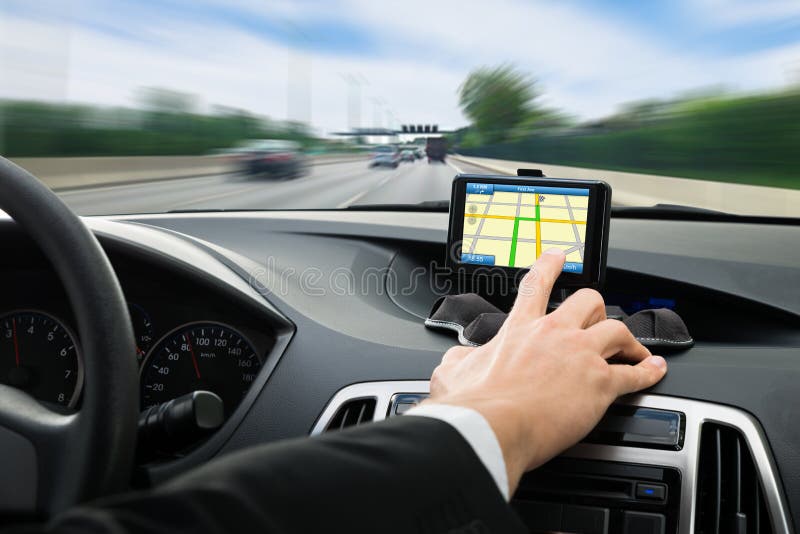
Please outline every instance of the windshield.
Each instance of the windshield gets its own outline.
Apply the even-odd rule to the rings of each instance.
[[[41,178],[80,214],[113,214],[226,209],[344,208],[371,205],[409,205],[450,199],[450,183],[456,172],[514,174],[518,168],[541,169],[549,177],[602,179],[612,185],[614,206],[682,205],[740,215],[800,217],[800,3],[782,0],[677,0],[673,2],[550,1],[439,1],[374,2],[358,0],[2,0],[0,8],[0,152]]]

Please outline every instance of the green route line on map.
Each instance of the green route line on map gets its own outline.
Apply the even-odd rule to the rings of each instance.
[[[511,244],[510,255],[508,263],[509,267],[514,267],[516,251],[520,218],[516,217],[514,222],[513,231],[511,240]]]
[[[520,221],[526,221],[535,222],[540,219],[540,206],[536,203],[535,208],[536,215],[535,218],[523,217],[515,217],[511,241],[510,255],[508,264],[510,268],[515,266],[515,260],[518,236],[519,226]]]

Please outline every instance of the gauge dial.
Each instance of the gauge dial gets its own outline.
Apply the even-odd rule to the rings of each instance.
[[[0,382],[26,391],[39,400],[50,402],[74,408],[78,399],[83,379],[83,373],[77,345],[73,336],[63,324],[53,317],[42,312],[25,310],[12,312],[0,317]]]
[[[134,331],[136,346],[136,352],[137,362],[141,365],[144,357],[152,345],[154,339],[152,322],[149,315],[142,307],[137,304],[128,302],[128,307]]]
[[[232,412],[249,389],[261,366],[261,361],[251,343],[239,333],[230,327],[217,323],[206,322],[185,325],[169,333],[156,344],[143,364],[141,372],[141,390],[142,408],[159,404],[197,390],[207,390],[217,394],[223,400],[226,416]]]

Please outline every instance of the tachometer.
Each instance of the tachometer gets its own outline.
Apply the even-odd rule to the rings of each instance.
[[[153,326],[149,315],[142,307],[137,304],[129,302],[128,307],[134,331],[136,346],[136,355],[137,361],[140,365],[144,357],[152,345],[153,339]]]
[[[72,335],[63,324],[53,317],[42,312],[25,310],[12,312],[0,317],[0,382],[26,391],[38,399],[73,408],[77,402],[82,384],[83,374],[77,346]]]
[[[188,324],[175,329],[156,343],[143,365],[141,371],[141,396],[142,408],[159,404],[197,390],[207,390],[217,394],[224,402],[226,416],[230,414],[247,392],[261,366],[261,360],[250,342],[233,328],[219,323],[206,322]]]

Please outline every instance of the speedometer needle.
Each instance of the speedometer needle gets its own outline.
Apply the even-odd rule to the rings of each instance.
[[[13,341],[15,353],[15,357],[16,367],[20,367],[20,362],[19,347],[17,333],[16,323],[16,319],[12,318]]]
[[[184,339],[186,340],[188,348],[189,349],[192,361],[196,374],[197,379],[201,379],[201,375],[199,369],[198,363],[193,350],[193,347],[188,334],[184,334]]]

